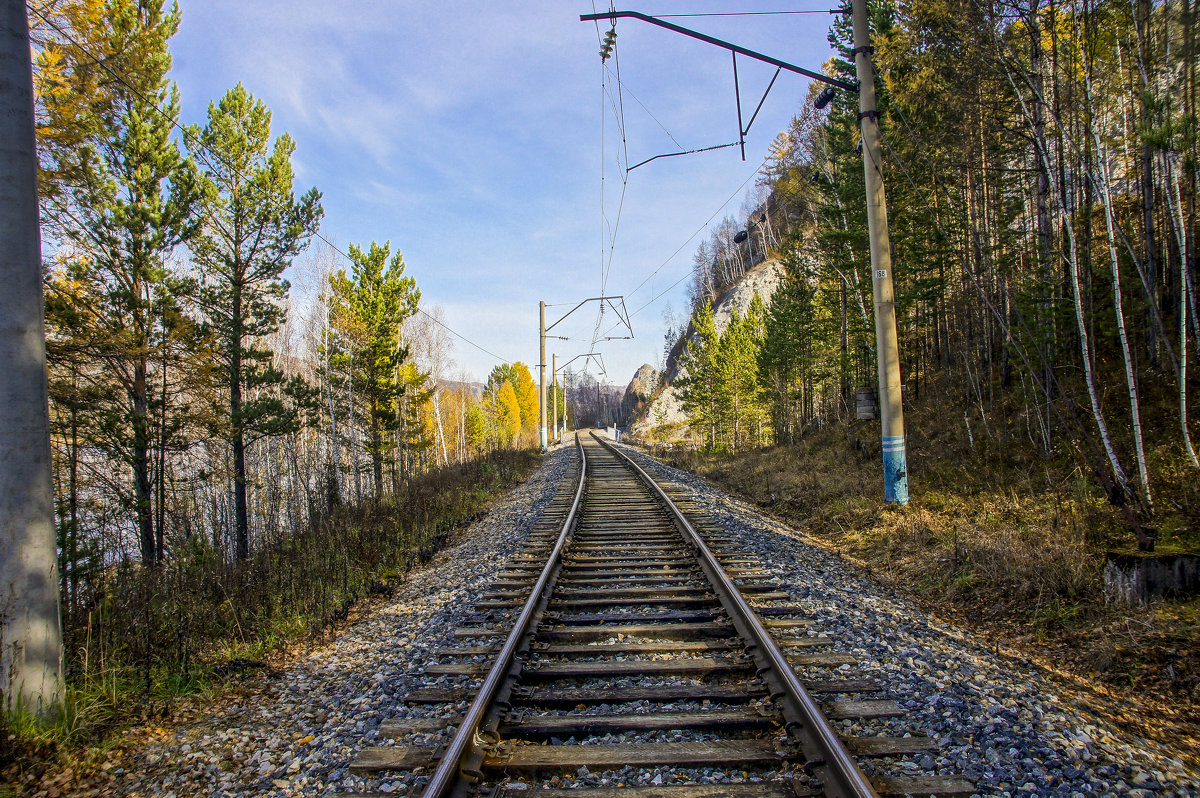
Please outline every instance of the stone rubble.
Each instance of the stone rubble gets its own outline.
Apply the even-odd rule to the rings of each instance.
[[[437,661],[435,649],[446,645],[471,606],[522,543],[567,470],[573,450],[558,446],[526,481],[494,504],[485,518],[463,531],[426,565],[415,569],[387,605],[282,671],[258,693],[227,703],[198,724],[178,728],[171,741],[150,745],[123,764],[112,785],[113,794],[128,796],[313,796],[375,789],[404,795],[413,776],[365,779],[347,770],[352,757],[365,746],[391,743],[378,738],[378,725],[387,718],[438,716],[445,708],[405,705],[401,699],[414,687],[429,684],[419,673],[428,662]],[[427,736],[432,744],[441,739],[441,734]],[[421,735],[407,743],[422,744]]]

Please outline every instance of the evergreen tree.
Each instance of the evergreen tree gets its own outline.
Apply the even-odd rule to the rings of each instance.
[[[806,278],[795,269],[789,269],[783,282],[774,293],[765,322],[765,336],[757,361],[757,371],[761,385],[771,401],[772,425],[777,443],[794,443],[796,436],[805,379],[816,361],[812,337],[815,319],[814,292]]]
[[[207,126],[190,128],[191,147],[204,172],[208,188],[203,205],[205,215],[200,234],[189,244],[204,280],[198,294],[208,327],[219,342],[227,411],[218,432],[233,448],[235,550],[238,560],[249,554],[246,450],[258,437],[289,434],[300,427],[305,412],[315,409],[318,396],[299,375],[287,380],[265,342],[284,322],[284,302],[290,285],[281,275],[307,244],[316,229],[322,213],[316,188],[295,200],[290,159],[295,145],[286,133],[270,143],[271,112],[239,83],[216,104],[209,105]]]
[[[561,381],[556,378],[548,388],[548,402],[551,409],[557,408],[557,420],[560,428],[566,417],[566,399]],[[553,411],[548,415],[548,424],[554,424],[554,416]]]
[[[348,367],[353,386],[362,403],[368,435],[367,448],[372,462],[376,500],[382,499],[384,457],[394,446],[385,433],[396,424],[397,370],[408,358],[408,349],[402,345],[401,330],[403,321],[417,311],[421,294],[413,278],[404,276],[405,263],[400,252],[391,257],[390,242],[381,246],[372,241],[368,252],[351,243],[348,252],[353,264],[350,276],[342,269],[330,277],[332,293],[331,323],[339,337],[340,351],[334,360]]]
[[[719,336],[715,323],[711,303],[705,302],[692,317],[693,338],[688,340],[680,361],[682,375],[676,382],[683,410],[688,416],[692,428],[703,430],[709,447],[716,447],[720,412]]]
[[[165,445],[165,434],[155,434],[155,417],[165,415],[166,392],[155,393],[166,377],[155,373],[198,347],[187,340],[195,331],[180,306],[190,286],[171,276],[165,262],[176,246],[196,235],[202,186],[193,163],[181,155],[172,137],[172,122],[179,114],[179,91],[166,77],[171,61],[166,44],[180,24],[177,7],[165,13],[162,0],[109,0],[102,5],[94,40],[106,44],[106,52],[138,51],[142,61],[120,81],[109,84],[94,103],[54,106],[56,113],[84,115],[77,122],[78,144],[50,149],[54,172],[67,176],[46,197],[51,216],[61,227],[64,242],[81,255],[70,262],[71,278],[95,304],[92,313],[68,320],[86,325],[73,331],[103,367],[88,372],[97,401],[93,418],[107,453],[130,469],[133,485],[130,499],[143,563],[155,563],[163,557],[162,528],[155,526],[152,447]]]
[[[725,422],[727,439],[734,450],[760,442],[764,425],[764,418],[761,392],[759,387],[757,361],[764,334],[766,307],[760,296],[755,293],[745,316],[740,315],[735,308],[730,321],[720,339],[719,352],[721,380],[721,409]]]
[[[34,46],[34,75],[40,191],[42,195],[42,223],[56,229],[70,225],[70,193],[90,178],[84,152],[118,128],[130,97],[138,95],[157,96],[172,62],[166,44],[178,28],[179,12],[176,3],[166,10],[163,2],[138,2],[134,0],[62,0],[40,4],[30,13],[31,39]]]
[[[465,431],[470,448],[478,452],[484,452],[491,437],[489,433],[489,424],[485,404],[472,403],[466,412],[464,421],[465,425]]]

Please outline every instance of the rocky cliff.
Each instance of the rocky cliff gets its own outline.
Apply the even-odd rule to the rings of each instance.
[[[713,308],[715,324],[719,332],[723,332],[736,308],[739,314],[744,315],[748,310],[754,295],[760,295],[767,304],[785,276],[785,268],[779,260],[769,259],[757,265],[745,274],[739,282],[717,300]],[[682,375],[677,358],[682,349],[678,346],[666,365],[666,372],[661,392],[647,404],[632,426],[636,433],[644,433],[656,426],[686,424],[686,420],[674,382]],[[694,333],[689,324],[687,335],[688,340],[693,339]]]
[[[633,419],[640,415],[658,387],[662,376],[651,364],[643,364],[634,375],[626,389],[622,401],[622,418],[628,421]]]

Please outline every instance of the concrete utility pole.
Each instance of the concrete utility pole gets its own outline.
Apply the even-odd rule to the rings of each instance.
[[[0,294],[0,407],[0,690],[8,709],[22,708],[46,715],[62,700],[62,653],[55,529],[54,525],[45,348],[33,98],[28,22],[24,0],[0,0],[0,280],[5,288]]]
[[[878,376],[886,502],[905,505],[909,499],[898,343],[886,198],[881,168],[880,139],[866,0],[852,0],[854,52],[859,89],[861,135],[862,139],[876,331]]]
[[[556,381],[557,373],[557,356],[555,352],[552,356],[552,362],[551,379],[552,433],[551,440],[556,444],[559,440],[557,406],[557,393],[558,393]]]
[[[545,307],[545,301],[539,301],[539,344],[540,348],[539,363],[539,411],[540,419],[539,423],[541,452],[545,453],[548,448],[546,400],[547,395],[545,378],[546,342]]]

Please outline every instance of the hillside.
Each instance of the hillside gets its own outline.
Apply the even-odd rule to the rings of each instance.
[[[763,261],[749,270],[713,304],[713,312],[718,331],[724,331],[736,309],[739,314],[746,314],[754,296],[759,295],[767,304],[783,279],[786,270],[780,260],[772,258]],[[673,348],[667,362],[661,389],[646,405],[633,421],[632,429],[635,434],[644,435],[656,427],[672,428],[672,434],[677,437],[685,436],[687,419],[682,409],[678,392],[674,384],[683,373],[679,361],[684,346],[681,342]],[[695,334],[690,323],[682,341],[693,341]]]
[[[903,509],[883,502],[878,420],[837,423],[807,434],[794,444],[728,454],[662,448],[656,452],[673,465],[697,473],[785,522],[805,538],[918,601],[936,621],[972,628],[1014,661],[1031,661],[1059,683],[1065,697],[1103,697],[1116,708],[1110,719],[1140,736],[1176,746],[1185,761],[1200,757],[1200,600],[1194,595],[1166,595],[1128,605],[1119,599],[1111,578],[1114,548],[1128,545],[1129,533],[1120,511],[1089,492],[1079,474],[1048,466],[1026,447],[970,439],[963,425],[947,424],[954,412],[933,390],[907,408],[911,503]],[[1161,562],[1183,562],[1188,545],[1195,552],[1196,515],[1170,522],[1184,533],[1160,542]],[[1193,507],[1198,491],[1194,481],[1175,494]]]

